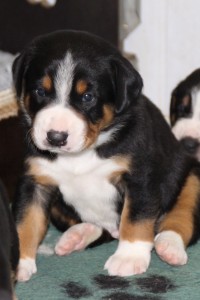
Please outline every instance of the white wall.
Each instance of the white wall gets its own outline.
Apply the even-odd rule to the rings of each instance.
[[[200,67],[200,0],[141,0],[141,10],[140,14],[141,22],[135,30],[131,32],[124,42],[124,52],[135,53],[138,59],[138,68],[144,80],[144,92],[158,106],[167,117],[169,113],[169,104],[171,91],[177,83],[195,69]]]

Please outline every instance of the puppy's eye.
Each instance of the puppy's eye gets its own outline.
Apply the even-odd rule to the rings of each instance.
[[[185,113],[189,113],[189,111],[190,107],[183,104],[179,104],[177,108],[178,113],[182,114]]]
[[[41,97],[45,97],[46,95],[45,89],[43,88],[39,88],[36,90],[36,94]]]
[[[83,102],[88,103],[86,102],[91,102],[94,98],[92,94],[90,93],[85,93],[84,95],[83,93],[82,100]]]
[[[177,111],[180,113],[184,112],[185,108],[182,104],[179,104],[177,107]]]

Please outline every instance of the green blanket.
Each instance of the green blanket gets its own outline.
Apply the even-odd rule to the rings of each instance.
[[[42,245],[40,246],[37,261],[38,272],[26,283],[18,283],[16,286],[16,294],[20,300],[63,300],[67,299],[72,300],[76,299],[105,300],[160,300],[164,299],[177,300],[200,300],[200,242],[188,249],[189,260],[187,265],[180,267],[173,267],[168,265],[160,260],[153,250],[151,263],[147,272],[139,276],[133,276],[124,278],[108,276],[107,272],[102,269],[107,259],[115,250],[117,246],[117,241],[102,245],[95,248],[88,249],[81,252],[77,252],[65,257],[56,256],[53,252],[54,246],[60,234],[51,226]]]

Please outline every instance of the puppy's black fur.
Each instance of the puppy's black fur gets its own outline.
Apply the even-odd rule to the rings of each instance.
[[[14,83],[19,101],[27,139],[24,177],[21,181],[13,208],[20,238],[22,264],[20,280],[28,280],[36,270],[34,262],[37,248],[45,233],[49,218],[63,231],[71,227],[76,228],[79,237],[85,241],[85,245],[102,240],[103,235],[120,238],[120,246],[114,260],[109,260],[106,267],[111,275],[130,275],[144,272],[148,266],[150,249],[153,245],[154,236],[158,233],[162,236],[163,232],[172,232],[176,234],[175,243],[181,243],[168,255],[163,257],[158,248],[157,253],[167,262],[173,264],[182,264],[186,262],[185,247],[196,241],[199,236],[199,166],[195,160],[185,154],[181,146],[172,133],[158,108],[141,94],[142,80],[139,74],[131,65],[114,47],[100,38],[83,32],[71,31],[60,31],[35,39],[15,61],[13,67]],[[139,247],[145,243],[143,250],[131,251],[128,264],[122,250],[127,247]],[[95,230],[89,243],[86,236],[91,228]],[[63,250],[59,242],[55,251],[61,254]],[[64,243],[67,244],[73,239],[69,233],[70,238]],[[29,225],[34,222],[36,231]],[[28,264],[24,269],[24,258]],[[89,229],[85,223],[90,223]],[[76,246],[70,250],[77,250]],[[179,245],[182,252],[178,252]],[[74,224],[83,224],[78,227]],[[79,228],[88,228],[83,231]],[[143,251],[146,246],[149,250]]]
[[[17,234],[13,218],[10,211],[9,206],[8,198],[4,187],[2,182],[0,180],[0,216],[1,214],[0,223],[0,299],[5,300],[10,300],[14,298],[12,298],[13,290],[13,282],[15,279],[19,256],[19,246]]]

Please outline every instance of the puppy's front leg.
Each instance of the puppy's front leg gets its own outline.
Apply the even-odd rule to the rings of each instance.
[[[32,274],[36,273],[37,270],[35,261],[37,249],[39,244],[43,238],[47,228],[47,219],[41,206],[37,204],[32,204],[26,208],[23,218],[19,222],[17,226],[18,236],[19,234],[20,248],[20,258],[17,275],[17,279],[20,281],[25,281],[29,280]]]
[[[20,281],[27,281],[37,270],[35,261],[37,249],[39,244],[42,240],[46,232],[48,223],[49,215],[48,217],[51,193],[51,189],[33,182],[33,180],[27,176],[24,179],[20,187],[18,195],[17,200],[14,204],[13,208],[16,221],[17,225],[17,229],[19,237],[20,251],[20,259],[18,268],[17,279]]]
[[[154,223],[155,223],[153,219],[131,219],[129,204],[130,204],[128,198],[125,201],[124,207],[122,213],[120,225],[120,231],[119,244],[117,249],[115,253],[108,260],[105,265],[105,269],[107,269],[110,275],[123,276],[128,276],[142,273],[146,271],[150,263],[151,251],[153,247],[154,231]]]
[[[198,176],[194,174],[190,174],[186,180],[184,185],[174,205],[170,211],[163,217],[158,227],[158,233],[155,239],[155,248],[157,253],[163,261],[167,262],[168,264],[177,266],[186,264],[188,259],[186,251],[186,247],[192,243],[196,242],[199,236],[199,229],[198,212],[200,189],[199,180]]]

